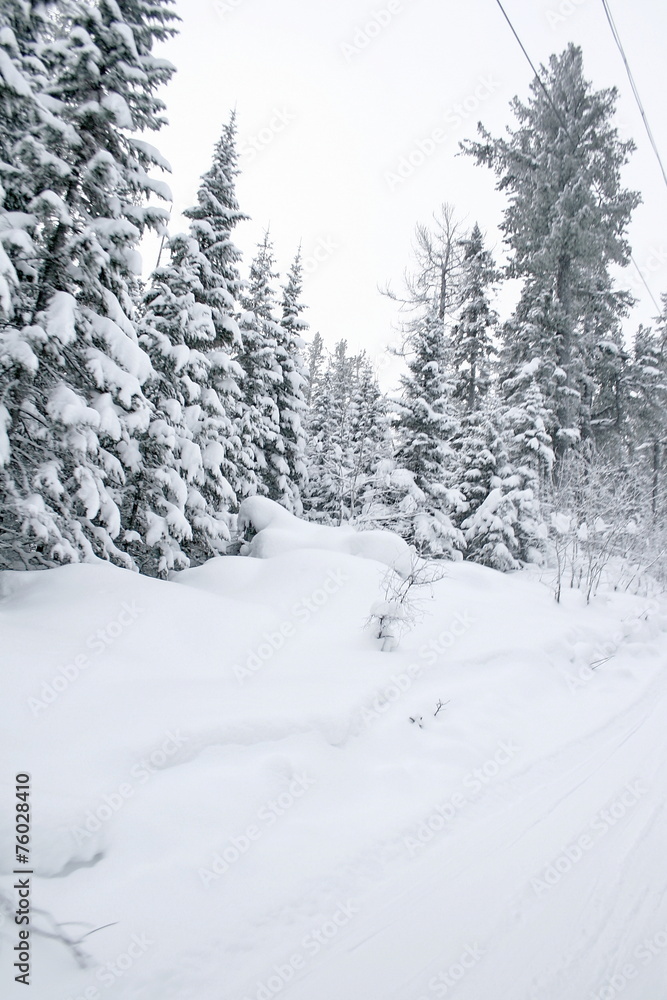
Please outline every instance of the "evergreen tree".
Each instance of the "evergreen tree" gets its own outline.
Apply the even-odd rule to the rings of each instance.
[[[324,341],[318,331],[313,337],[307,349],[306,356],[306,363],[307,381],[305,391],[305,398],[308,408],[312,403],[314,394],[317,390],[318,384],[322,374],[322,367],[325,357]]]
[[[341,340],[336,346],[323,375],[313,382],[308,425],[307,460],[308,480],[304,494],[304,508],[308,519],[328,524],[341,524],[349,518],[348,486],[355,466],[352,444],[351,411],[355,362],[347,353],[347,341]]]
[[[538,486],[549,479],[554,462],[554,454],[551,436],[547,428],[552,425],[553,415],[547,406],[541,389],[531,370],[531,365],[526,365],[522,377],[518,378],[504,414],[504,423],[507,429],[509,458],[514,467],[523,467],[531,470],[537,481]],[[506,390],[510,388],[509,381],[505,385]]]
[[[393,444],[388,401],[380,388],[370,360],[363,353],[355,358],[355,370],[352,384],[351,413],[351,439],[354,462],[350,479],[349,494],[350,519],[358,523],[366,523],[371,517],[371,510],[383,496],[382,470],[393,455]]]
[[[594,440],[597,449],[613,462],[626,463],[633,448],[631,439],[632,431],[630,420],[631,354],[624,348],[621,332],[619,328],[611,335],[596,343],[591,355],[590,388],[591,402],[590,411],[590,435]]]
[[[497,276],[490,253],[484,249],[484,241],[479,227],[476,223],[470,235],[463,241],[464,253],[461,266],[460,293],[461,306],[451,334],[452,352],[452,363],[455,371],[453,396],[464,404],[466,411],[473,412],[488,393],[491,383],[491,364],[495,351],[492,336],[497,317],[491,308],[489,299],[490,289]]]
[[[642,326],[638,330],[634,344],[634,360],[631,371],[630,416],[635,446],[635,467],[640,479],[644,479],[652,517],[656,518],[665,511],[663,473],[665,445],[667,441],[667,295],[662,296],[663,309],[657,320],[657,330]]]
[[[161,575],[223,551],[229,538],[229,512],[237,501],[229,480],[236,474],[228,455],[234,427],[211,383],[213,374],[208,352],[217,335],[210,308],[202,303],[202,254],[194,237],[183,234],[170,240],[171,262],[154,273],[145,296],[145,309],[140,328],[140,340],[151,358],[156,375],[146,388],[155,409],[146,435],[141,439],[142,465],[132,489],[133,506],[128,517],[129,526],[146,521],[146,532],[136,537],[136,558],[143,572]]]
[[[397,465],[412,474],[414,483],[425,499],[414,516],[413,535],[409,538],[423,554],[456,558],[463,546],[462,536],[453,526],[452,515],[462,510],[461,496],[453,487],[451,472],[454,453],[451,442],[459,427],[457,412],[452,400],[453,394],[449,348],[445,341],[444,323],[435,304],[425,315],[414,321],[409,339],[412,355],[408,363],[408,373],[401,378],[402,394],[396,405],[397,413],[396,429],[398,442],[396,457]]]
[[[459,520],[466,544],[466,558],[503,571],[516,568],[519,546],[516,534],[517,512],[509,492],[518,483],[511,478],[513,473],[498,426],[497,416],[488,404],[483,408],[465,414],[454,442],[457,454],[457,485],[465,501],[465,515]]]
[[[378,522],[379,510],[385,499],[384,463],[391,462],[393,444],[387,399],[380,389],[373,368],[365,353],[349,357],[346,342],[341,340],[337,345],[322,377],[315,382],[308,422],[308,482],[304,497],[308,518],[330,524],[355,523],[365,527]]]
[[[278,276],[274,271],[273,249],[267,230],[252,262],[247,290],[242,298],[242,344],[236,356],[243,373],[244,398],[238,428],[248,466],[245,494],[259,493],[275,500],[284,499],[288,486],[289,471],[280,425],[280,413],[277,401],[280,384],[283,378],[281,360],[287,363],[283,345],[283,332],[276,318],[276,295],[272,284]]]
[[[2,338],[3,404],[9,416],[10,459],[3,476],[3,506],[23,564],[43,564],[94,553],[129,566],[133,561],[123,550],[121,503],[126,479],[137,472],[140,458],[136,440],[149,426],[151,409],[142,389],[152,372],[149,359],[139,346],[133,324],[139,265],[137,245],[146,226],[161,228],[167,212],[147,204],[149,195],[170,196],[165,184],[150,177],[149,168],[166,166],[155,149],[136,135],[161,126],[163,105],[155,91],[170,78],[174,68],[151,54],[152,44],[174,33],[170,2],[101,2],[95,6],[73,0],[67,4],[66,21],[50,20],[39,51],[37,104],[28,118],[26,140],[10,163],[24,173],[30,157],[42,160],[43,172],[28,184],[12,180],[9,205],[14,212],[28,193],[35,192],[28,206],[38,222],[38,262],[31,275],[20,326]]]
[[[493,139],[480,125],[482,141],[463,145],[478,161],[493,166],[499,179],[498,187],[510,196],[502,228],[512,253],[509,273],[526,281],[517,313],[519,324],[537,320],[539,311],[548,316],[547,327],[535,337],[520,336],[524,350],[519,363],[545,360],[539,347],[546,341],[555,361],[540,370],[552,383],[540,383],[546,399],[554,404],[556,420],[554,439],[559,454],[580,440],[585,416],[582,412],[583,382],[589,371],[590,334],[596,341],[615,326],[628,307],[629,296],[614,289],[609,266],[628,263],[630,251],[625,235],[632,211],[639,201],[638,195],[621,187],[620,172],[634,144],[620,141],[611,121],[617,97],[615,90],[594,91],[583,76],[581,50],[572,44],[559,56],[552,56],[542,79],[534,79],[527,103],[515,99],[511,105],[519,125],[505,139]],[[537,342],[539,353],[530,353],[530,339]]]
[[[287,281],[283,289],[282,304],[281,336],[278,342],[277,358],[282,370],[282,379],[277,386],[277,401],[280,429],[288,471],[282,485],[283,495],[278,501],[293,513],[300,515],[303,510],[301,496],[307,476],[305,459],[306,441],[304,427],[306,411],[306,394],[309,378],[303,356],[305,345],[303,334],[308,330],[308,324],[301,315],[305,307],[301,301],[302,285],[301,253],[299,249],[288,274]]]
[[[215,147],[212,166],[202,177],[196,205],[184,214],[191,219],[189,233],[176,236],[169,243],[171,262],[154,273],[144,301],[141,337],[157,375],[147,388],[155,411],[148,432],[142,439],[143,459],[138,473],[126,490],[129,528],[146,523],[148,550],[137,556],[145,571],[152,567],[163,573],[185,561],[197,563],[226,549],[234,510],[248,478],[237,428],[242,406],[242,371],[230,354],[239,348],[238,303],[241,281],[237,265],[240,255],[232,241],[232,229],[243,217],[236,199],[235,117],[233,113]]]

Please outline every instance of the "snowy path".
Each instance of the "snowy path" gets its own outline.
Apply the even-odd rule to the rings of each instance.
[[[90,965],[78,970],[70,952],[54,940],[35,937],[33,1000],[429,1000],[439,997],[472,1000],[667,1000],[667,818],[667,620],[660,604],[624,595],[601,596],[589,608],[573,594],[559,607],[546,587],[521,574],[509,578],[468,564],[455,566],[436,587],[424,619],[395,653],[381,654],[361,625],[378,592],[382,566],[346,553],[295,550],[270,559],[218,559],[166,585],[99,564],[11,579],[0,605],[0,623],[14,699],[3,719],[4,759],[33,775],[35,814],[34,904],[76,931],[104,927],[83,941]],[[42,708],[35,702],[83,649],[90,661]],[[4,919],[0,973],[7,981],[14,926]],[[2,859],[11,855],[11,830],[0,826]],[[10,899],[12,879],[6,874],[0,889]],[[96,653],[100,624],[106,643]]]
[[[667,690],[662,679],[630,709],[587,740],[576,741],[549,760],[538,761],[516,780],[502,807],[491,810],[471,828],[441,836],[386,891],[370,895],[343,941],[289,993],[293,1000],[364,996],[358,985],[365,982],[368,996],[400,999],[453,995],[461,1000],[533,998],[575,1000],[590,996],[624,995],[628,1000],[667,996],[667,927],[667,873],[665,866],[667,787]],[[625,785],[635,786],[643,797],[627,794],[628,808],[621,800]],[[611,808],[614,826],[608,825],[602,814]],[[576,850],[587,831],[590,839]]]

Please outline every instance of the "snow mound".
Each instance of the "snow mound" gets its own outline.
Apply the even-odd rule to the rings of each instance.
[[[274,501],[264,497],[254,496],[243,501],[239,509],[238,524],[241,533],[255,532],[254,536],[244,544],[241,550],[242,554],[267,559],[300,549],[309,549],[333,551],[376,561],[393,569],[404,578],[410,573],[413,560],[413,552],[404,540],[392,532],[384,530],[357,531],[354,527],[345,526],[335,527],[318,525],[301,520],[287,511]]]

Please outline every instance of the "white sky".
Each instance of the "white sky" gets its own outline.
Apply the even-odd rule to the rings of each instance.
[[[232,106],[237,106],[242,173],[237,188],[242,209],[253,218],[236,229],[236,244],[244,251],[246,267],[264,228],[270,223],[280,271],[286,270],[300,241],[312,272],[306,275],[304,295],[312,330],[319,330],[329,345],[345,336],[353,349],[366,348],[378,362],[385,381],[393,381],[397,362],[387,362],[386,344],[395,342],[396,307],[377,292],[388,279],[398,290],[416,222],[425,220],[445,200],[470,224],[478,220],[500,260],[503,250],[498,229],[504,198],[494,190],[494,174],[457,154],[460,139],[473,136],[478,118],[496,135],[512,122],[508,104],[515,94],[525,99],[532,74],[494,0],[178,0],[181,34],[161,49],[179,70],[165,93],[170,124],[153,140],[173,166],[174,233],[185,226],[178,213],[194,201],[200,175],[208,168],[213,146]],[[656,299],[667,289],[667,192],[599,0],[505,0],[505,7],[535,64],[574,41],[583,47],[585,72],[596,88],[616,85],[620,92],[617,120],[622,136],[634,138],[638,148],[624,173],[625,184],[641,191],[645,203],[636,211],[630,235],[635,257]],[[667,87],[667,6],[659,0],[609,0],[662,157],[667,161],[667,121],[663,109]],[[640,300],[627,325],[630,331],[657,312],[633,269],[626,269],[620,279]],[[390,184],[386,176],[438,128],[432,153],[401,183]],[[149,244],[144,265],[150,270],[155,251]]]

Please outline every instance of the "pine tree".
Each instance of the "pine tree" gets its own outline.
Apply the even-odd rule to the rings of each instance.
[[[552,425],[553,415],[546,405],[542,391],[528,364],[522,378],[518,378],[504,414],[504,424],[507,428],[509,459],[515,467],[523,467],[531,470],[537,481],[538,486],[549,479],[554,462],[554,454],[551,436],[547,428]],[[505,382],[505,389],[509,389],[509,383]]]
[[[617,95],[615,90],[594,91],[583,76],[581,50],[572,44],[559,56],[553,56],[541,79],[534,79],[527,104],[515,99],[511,105],[519,126],[505,139],[494,139],[480,126],[482,141],[463,145],[478,161],[492,166],[499,178],[497,187],[510,196],[502,228],[512,253],[509,273],[526,281],[517,313],[518,325],[538,320],[539,310],[549,318],[546,328],[536,336],[522,337],[523,355],[513,363],[544,362],[544,342],[555,363],[540,369],[552,384],[541,383],[544,394],[556,413],[554,442],[560,454],[581,439],[583,421],[582,399],[587,393],[583,382],[589,371],[590,336],[597,340],[614,326],[627,309],[629,296],[614,289],[609,266],[628,263],[630,251],[625,236],[631,213],[640,200],[637,194],[621,187],[620,172],[634,145],[620,140],[611,122]],[[530,340],[535,341],[538,353],[530,353]]]
[[[259,493],[277,501],[285,496],[289,472],[280,425],[280,415],[277,399],[283,372],[277,353],[284,354],[282,347],[283,332],[276,318],[276,294],[272,284],[278,276],[274,269],[273,248],[267,230],[252,262],[247,290],[242,297],[244,312],[241,319],[242,343],[236,357],[243,373],[244,398],[238,428],[248,466],[248,473],[245,494]]]
[[[469,237],[463,241],[464,251],[461,267],[460,292],[460,306],[457,320],[453,327],[451,336],[452,350],[452,364],[455,370],[453,397],[462,401],[468,413],[474,411],[487,394],[491,384],[491,364],[495,351],[492,336],[497,317],[490,304],[489,297],[491,287],[497,276],[491,255],[484,247],[483,235],[476,223]]]
[[[163,106],[155,91],[170,78],[174,68],[150,54],[153,43],[174,33],[170,2],[101,2],[95,7],[74,0],[66,6],[67,21],[50,20],[49,33],[39,47],[39,107],[28,121],[27,139],[12,164],[24,168],[30,156],[42,158],[44,169],[29,207],[39,222],[38,264],[30,275],[29,310],[9,352],[3,343],[3,363],[9,382],[4,404],[10,417],[9,440],[14,461],[2,486],[22,562],[42,564],[96,554],[130,566],[133,560],[123,550],[121,515],[122,492],[128,478],[138,471],[137,437],[146,431],[152,411],[142,389],[152,372],[149,360],[138,344],[133,322],[138,286],[138,242],[146,226],[161,228],[167,212],[147,204],[148,196],[169,197],[167,186],[149,176],[149,168],[167,166],[156,151],[136,134],[161,127]],[[14,182],[11,187],[12,210],[29,189]],[[51,187],[39,191],[46,172]]]
[[[596,447],[610,462],[627,463],[633,447],[630,417],[631,368],[631,355],[625,348],[620,329],[616,329],[612,334],[597,342],[591,352],[590,375],[590,436],[594,439]]]
[[[635,446],[635,466],[638,475],[645,480],[651,515],[654,520],[665,511],[664,498],[663,472],[665,445],[667,441],[667,295],[662,296],[663,309],[657,320],[657,330],[642,326],[638,330],[634,344],[634,359],[631,372],[630,415]]]
[[[210,308],[201,301],[205,294],[201,284],[202,254],[196,239],[183,233],[170,241],[171,262],[154,273],[145,296],[145,307],[140,329],[140,340],[149,355],[156,375],[146,388],[154,409],[148,431],[142,440],[142,468],[133,486],[133,507],[127,523],[145,522],[147,531],[138,534],[136,558],[143,572],[161,575],[223,551],[229,538],[229,511],[237,501],[229,481],[235,472],[228,457],[229,442],[233,440],[233,426],[212,386],[212,367],[207,352],[218,337]]]
[[[300,515],[303,510],[301,494],[305,485],[307,474],[305,458],[306,444],[304,425],[306,410],[305,395],[309,380],[303,356],[305,345],[303,334],[308,330],[308,324],[301,315],[305,307],[301,301],[302,285],[301,253],[299,249],[288,274],[282,297],[282,317],[280,325],[281,332],[278,344],[277,356],[282,372],[282,379],[277,385],[277,401],[280,429],[288,471],[282,483],[282,496],[278,501],[293,513]]]
[[[225,550],[235,509],[246,486],[248,473],[237,428],[242,408],[242,371],[231,355],[241,345],[237,316],[241,281],[237,265],[241,255],[232,242],[232,229],[243,217],[236,199],[235,117],[233,113],[215,147],[212,166],[202,177],[196,205],[183,213],[191,220],[188,234],[180,234],[169,241],[171,263],[155,272],[145,298],[140,337],[158,374],[148,387],[155,414],[142,445],[144,452],[140,471],[126,491],[129,507],[128,525],[145,522],[150,530],[149,548],[140,559],[142,567],[156,566],[161,574],[185,561],[196,563]]]
[[[311,406],[314,394],[317,390],[318,384],[322,374],[322,366],[324,362],[325,355],[324,342],[319,332],[316,332],[307,348],[306,357],[306,366],[307,380],[305,392],[305,399],[308,407]]]
[[[355,463],[352,444],[351,413],[355,360],[347,354],[347,341],[341,340],[336,346],[323,375],[313,383],[308,424],[307,459],[308,479],[304,493],[304,507],[308,519],[328,524],[341,524],[350,518],[348,486],[352,477]]]
[[[509,492],[519,484],[511,478],[513,473],[498,426],[498,417],[488,403],[482,408],[465,414],[454,442],[457,454],[457,486],[465,501],[465,515],[459,520],[466,544],[466,558],[502,571],[518,568],[517,558],[519,547],[516,532],[517,511]]]
[[[393,455],[393,444],[388,399],[381,391],[373,366],[366,355],[362,352],[355,360],[350,409],[350,424],[352,451],[354,459],[349,489],[349,501],[350,519],[356,523],[365,524],[373,518],[372,510],[383,497],[382,470]]]
[[[452,524],[452,516],[463,508],[461,496],[453,487],[451,471],[454,453],[451,442],[459,426],[457,412],[452,400],[453,390],[449,352],[445,339],[443,322],[436,304],[414,322],[409,339],[412,355],[408,363],[408,374],[401,378],[402,394],[396,404],[397,412],[396,428],[398,443],[396,457],[397,465],[411,473],[414,483],[425,499],[415,514],[412,536],[408,540],[414,543],[423,554],[455,558],[463,547],[463,538]]]

